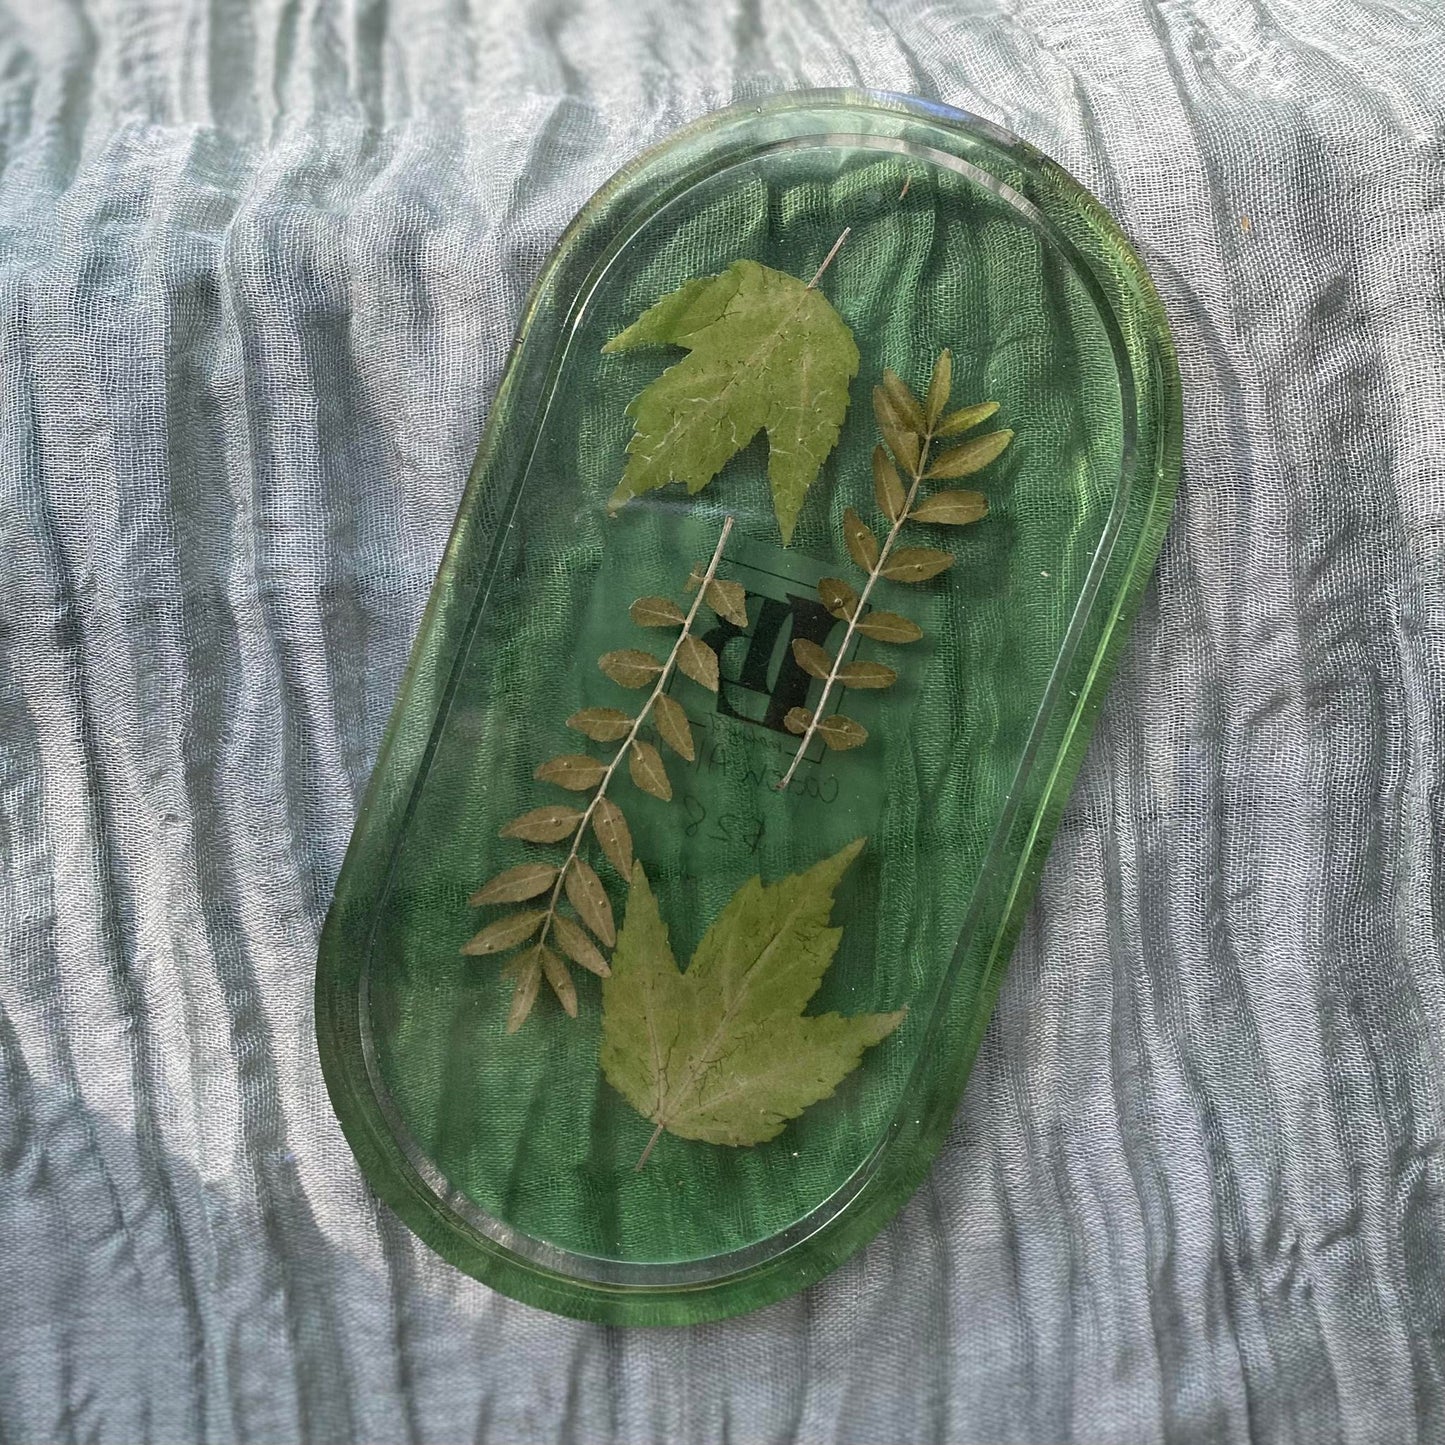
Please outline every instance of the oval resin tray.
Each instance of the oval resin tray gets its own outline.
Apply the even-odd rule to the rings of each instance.
[[[815,1281],[877,1232],[920,1182],[948,1128],[1111,667],[1164,533],[1179,466],[1180,387],[1164,314],[1141,265],[1103,209],[1056,165],[991,124],[896,96],[821,91],[719,112],[646,153],[597,193],[562,239],[529,300],[345,864],[320,947],[316,1021],[327,1086],[348,1139],[376,1190],[423,1239],[456,1265],[517,1299],[577,1317],[618,1323],[685,1323],[746,1311]]]

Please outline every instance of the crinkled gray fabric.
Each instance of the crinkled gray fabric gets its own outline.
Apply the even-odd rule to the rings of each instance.
[[[0,0],[0,1440],[10,1442],[461,1441],[693,1442],[1437,1441],[1445,1437],[1445,880],[1445,20],[1430,2],[935,0],[485,0]],[[877,1241],[818,1288],[746,1319],[672,1333],[593,1328],[522,1308],[449,1269],[372,1200],[328,1110],[311,1033],[316,935],[525,292],[569,217],[620,162],[709,107],[793,85],[863,84],[943,99],[999,121],[1052,154],[1102,197],[1137,243],[1174,319],[1186,389],[1187,470],[1175,521],[951,1137],[925,1187]]]

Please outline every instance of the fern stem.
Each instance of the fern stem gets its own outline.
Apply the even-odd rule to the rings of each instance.
[[[826,713],[826,706],[870,596],[904,523],[908,518],[928,465],[928,454],[934,437],[933,426],[931,422],[919,450],[919,457],[904,504],[879,550],[878,556],[850,616],[843,640],[837,651],[816,708],[800,742],[799,747],[786,774],[777,785],[777,791],[783,791],[788,787],[803,759],[805,753]]]
[[[626,756],[658,698],[670,679],[683,643],[689,636],[708,587],[716,573],[735,519],[729,515],[725,520],[713,555],[677,638],[652,691],[606,770],[578,824],[569,853],[558,873],[538,939],[539,946],[547,941],[569,871],[576,860],[594,814],[621,762]]]

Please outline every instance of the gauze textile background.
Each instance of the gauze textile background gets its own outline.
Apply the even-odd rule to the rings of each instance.
[[[0,0],[0,1441],[692,1442],[1433,1441],[1445,1436],[1445,871],[1445,18],[1419,2],[740,0],[685,6],[663,0]],[[1175,326],[1186,393],[1186,473],[1174,522],[948,1145],[916,1199],[873,1244],[812,1291],[742,1320],[673,1332],[592,1328],[519,1307],[440,1263],[370,1197],[328,1109],[310,1030],[315,939],[525,291],[576,207],[625,159],[709,107],[794,86],[839,84],[906,90],[994,118],[1060,160],[1114,210],[1153,273]]]

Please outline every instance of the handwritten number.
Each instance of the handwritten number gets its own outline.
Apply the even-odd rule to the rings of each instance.
[[[707,811],[705,807],[694,795],[688,794],[683,797],[683,804],[690,820],[684,830],[686,836],[690,838],[695,836],[700,826],[707,816]]]

